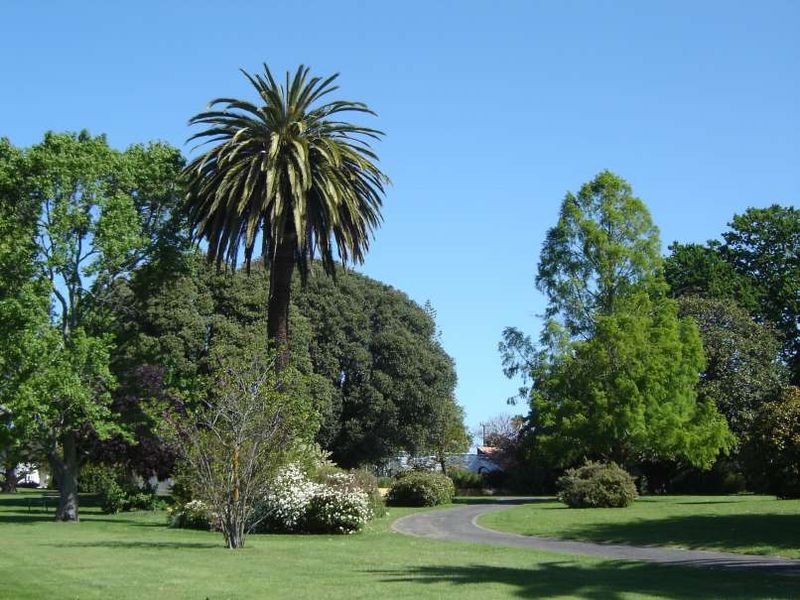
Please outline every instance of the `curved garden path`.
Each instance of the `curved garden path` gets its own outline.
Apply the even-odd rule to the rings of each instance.
[[[532,498],[499,500],[495,503],[466,505],[453,508],[416,513],[401,518],[392,523],[392,528],[399,533],[432,539],[529,548],[555,552],[596,556],[611,559],[652,562],[661,564],[709,568],[747,570],[768,573],[800,575],[800,560],[767,556],[696,550],[685,550],[653,546],[637,546],[562,540],[544,537],[526,536],[487,529],[477,524],[477,519],[484,514],[508,508],[513,505],[528,503],[537,500]]]

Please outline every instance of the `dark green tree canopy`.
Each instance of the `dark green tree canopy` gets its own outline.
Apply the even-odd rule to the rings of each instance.
[[[708,245],[694,244],[683,244],[675,242],[669,248],[670,253],[665,259],[665,275],[672,298],[688,295],[723,300],[731,300],[751,312],[757,309],[758,301],[754,282],[748,276],[737,271],[731,263],[727,261],[720,250],[720,244],[710,241]]]
[[[413,451],[429,448],[434,425],[440,415],[440,405],[451,400],[456,379],[452,361],[439,344],[431,315],[398,290],[354,272],[342,272],[336,281],[324,276],[321,265],[312,265],[305,287],[296,277],[292,308],[292,354],[294,367],[311,376],[311,393],[324,417],[318,440],[340,465],[350,466],[379,461],[402,449]],[[188,259],[184,271],[166,278],[150,269],[140,270],[129,289],[118,292],[128,300],[120,316],[119,349],[115,359],[119,372],[144,364],[162,366],[164,385],[186,399],[202,396],[210,370],[219,357],[239,353],[262,338],[266,322],[263,290],[270,275],[256,262],[249,275],[244,272],[218,272],[199,257]]]
[[[746,443],[750,435],[754,419],[762,405],[775,397],[787,382],[786,369],[779,359],[781,348],[780,336],[772,326],[758,323],[742,308],[732,300],[713,299],[696,296],[683,296],[678,299],[680,316],[692,318],[698,326],[706,360],[706,365],[697,388],[699,397],[715,401],[719,410],[725,417],[739,444]]]
[[[759,322],[773,324],[782,335],[782,358],[789,367],[793,383],[800,383],[800,209],[773,205],[766,208],[749,208],[743,214],[734,216],[727,231],[722,234],[723,242],[712,240],[707,245],[687,244],[674,244],[670,247],[671,253],[666,260],[666,276],[673,296],[694,295],[718,299],[731,299],[748,311]]]
[[[735,215],[727,232],[723,233],[725,243],[721,250],[723,254],[736,270],[754,281],[759,301],[758,316],[775,324],[782,333],[784,340],[784,357],[792,370],[794,383],[800,382],[800,212],[797,208],[774,205],[766,208],[750,208],[740,215]]]

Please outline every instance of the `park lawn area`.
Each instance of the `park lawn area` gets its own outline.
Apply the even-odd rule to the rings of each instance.
[[[527,550],[433,541],[406,537],[390,530],[390,521],[415,509],[392,509],[390,516],[376,521],[363,533],[350,536],[250,536],[244,549],[232,552],[223,547],[220,533],[166,529],[164,512],[141,512],[107,516],[84,506],[80,524],[55,523],[43,512],[28,512],[26,502],[32,493],[21,493],[15,496],[0,495],[0,597],[18,600],[46,598],[75,599],[158,599],[369,598],[447,598],[472,599],[519,598],[669,598],[791,598],[800,588],[800,578],[672,567],[569,556]]]
[[[800,558],[800,500],[779,500],[772,496],[739,495],[735,496],[670,496],[640,497],[631,507],[620,509],[572,509],[554,500],[525,505],[482,516],[480,525],[493,529],[521,534],[601,542],[625,543],[636,545],[654,545]]]

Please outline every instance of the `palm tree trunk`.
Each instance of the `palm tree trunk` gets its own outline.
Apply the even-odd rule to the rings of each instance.
[[[267,335],[269,344],[276,350],[276,369],[279,373],[288,365],[290,357],[289,344],[289,316],[291,285],[292,277],[295,265],[296,236],[292,230],[277,247],[270,266]]]

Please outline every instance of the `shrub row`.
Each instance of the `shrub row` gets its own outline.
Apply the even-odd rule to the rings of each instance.
[[[318,533],[353,533],[363,528],[367,521],[377,514],[383,514],[384,509],[375,478],[365,472],[348,473],[336,468],[326,468],[317,473],[316,480],[312,480],[298,465],[289,465],[280,471],[274,479],[270,493],[256,508],[251,518],[250,533],[279,532]],[[217,517],[206,504],[197,499],[176,506],[170,513],[170,526],[183,528],[212,529],[216,528]]]

